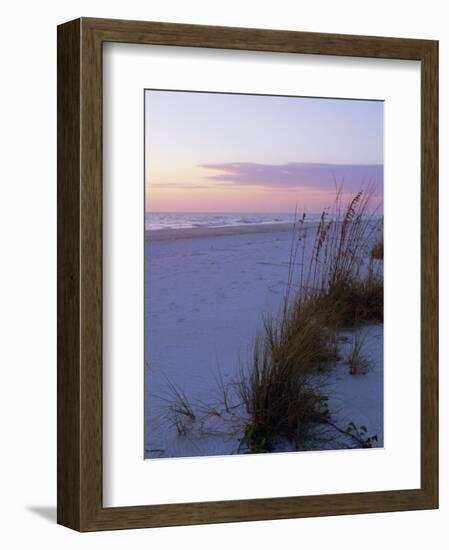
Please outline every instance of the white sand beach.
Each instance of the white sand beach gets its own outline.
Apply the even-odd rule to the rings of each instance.
[[[145,238],[146,242],[155,242],[163,240],[181,240],[197,238],[229,237],[239,235],[245,235],[281,233],[287,232],[291,234],[292,227],[292,223],[268,223],[264,224],[256,224],[213,227],[197,227],[181,229],[164,229],[153,231],[146,231]],[[310,228],[316,224],[310,224]]]
[[[145,457],[150,458],[230,454],[238,452],[240,438],[244,435],[236,422],[224,423],[211,415],[205,416],[206,405],[217,400],[217,378],[229,384],[252,354],[255,335],[262,325],[264,315],[277,313],[281,305],[286,283],[292,228],[291,224],[267,224],[237,227],[177,229],[146,232],[145,241]],[[351,376],[345,360],[354,334],[347,332],[341,346],[341,359],[330,378],[329,403],[333,421],[344,428],[352,421],[357,425],[367,425],[369,434],[378,436],[378,446],[383,446],[383,325],[366,326],[366,352],[371,362],[369,371],[365,375]],[[196,414],[185,433],[180,436],[168,413],[171,382],[187,395]],[[313,225],[307,240],[312,242]]]

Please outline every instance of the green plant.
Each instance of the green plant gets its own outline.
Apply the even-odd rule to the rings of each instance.
[[[345,433],[358,443],[360,447],[365,448],[372,448],[378,441],[377,435],[368,436],[368,430],[365,425],[361,425],[357,427],[354,422],[350,422],[346,428]]]

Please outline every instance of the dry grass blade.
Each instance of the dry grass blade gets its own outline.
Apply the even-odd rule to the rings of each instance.
[[[351,375],[366,374],[370,367],[371,363],[369,358],[365,351],[368,333],[367,331],[359,330],[355,333],[352,343],[352,347],[347,359],[349,367],[349,372]]]

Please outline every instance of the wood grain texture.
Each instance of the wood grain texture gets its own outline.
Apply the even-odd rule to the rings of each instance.
[[[58,28],[58,44],[57,127],[58,137],[57,192],[57,230],[58,234],[57,251],[58,280],[57,293],[57,384],[58,396],[57,419],[57,443],[58,447],[57,460],[57,496],[58,500],[57,515],[58,522],[76,529],[80,528],[80,509],[79,478],[80,460],[79,448],[81,439],[80,424],[80,339],[79,335],[80,321],[80,257],[79,250],[80,210],[79,206],[80,178],[80,21],[75,21]]]
[[[432,495],[436,506],[438,502],[438,42],[433,42],[428,48],[421,62],[421,487]]]
[[[437,216],[438,154],[438,45],[435,41],[203,26],[83,18],[58,27],[58,523],[81,531],[181,525],[425,509],[438,507],[438,402],[437,309],[438,289],[437,270],[438,220]],[[102,45],[105,41],[231,49],[420,60],[422,69],[422,239],[422,310],[421,489],[412,490],[165,505],[105,508],[102,504]]]

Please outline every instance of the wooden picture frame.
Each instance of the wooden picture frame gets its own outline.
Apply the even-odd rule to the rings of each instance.
[[[58,523],[80,531],[135,528],[351,514],[430,509],[438,506],[438,192],[438,42],[426,40],[357,36],[130,21],[82,18],[58,26],[58,473]],[[325,55],[414,60],[421,61],[421,396],[421,488],[417,489],[228,501],[105,508],[102,501],[102,46],[103,42],[118,42]]]

